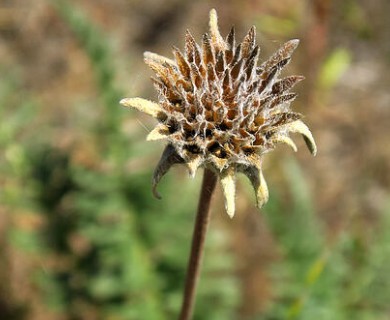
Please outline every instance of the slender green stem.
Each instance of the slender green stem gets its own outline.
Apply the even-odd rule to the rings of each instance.
[[[190,320],[192,316],[195,299],[196,288],[199,279],[201,263],[202,261],[204,244],[210,218],[210,205],[213,192],[217,181],[217,177],[214,173],[207,169],[204,169],[203,179],[194,229],[193,234],[191,251],[187,269],[187,274],[183,302],[179,320]]]

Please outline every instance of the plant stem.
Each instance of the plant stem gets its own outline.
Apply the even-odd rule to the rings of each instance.
[[[194,229],[193,234],[191,251],[187,269],[187,275],[183,300],[182,307],[179,320],[190,320],[192,316],[195,299],[196,288],[199,278],[201,262],[202,262],[204,244],[207,230],[210,218],[210,204],[212,196],[217,180],[217,176],[211,171],[207,169],[204,169],[203,179]]]

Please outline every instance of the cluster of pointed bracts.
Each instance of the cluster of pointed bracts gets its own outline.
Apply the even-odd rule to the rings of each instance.
[[[193,177],[198,167],[203,166],[213,170],[220,176],[225,196],[225,201],[229,216],[234,214],[234,206],[235,172],[243,172],[251,181],[257,194],[257,203],[259,207],[268,199],[268,192],[261,170],[261,156],[266,152],[273,149],[277,143],[286,143],[296,151],[296,146],[288,134],[297,132],[302,134],[310,151],[316,154],[316,145],[309,129],[301,120],[301,115],[291,111],[290,104],[297,96],[289,90],[305,77],[294,76],[278,79],[281,70],[289,63],[292,54],[298,45],[299,40],[291,40],[284,44],[269,59],[258,66],[259,47],[256,43],[255,27],[251,28],[241,43],[236,44],[234,27],[224,40],[218,30],[216,13],[214,9],[210,13],[210,34],[204,33],[200,47],[189,32],[186,33],[184,54],[177,48],[173,48],[174,60],[149,52],[145,52],[145,61],[156,74],[156,78],[152,78],[159,93],[159,104],[138,98],[121,100],[122,105],[136,108],[156,118],[160,122],[149,135],[148,140],[166,139],[168,144],[156,169],[154,179],[154,191],[157,196],[156,185],[174,163],[186,163]]]

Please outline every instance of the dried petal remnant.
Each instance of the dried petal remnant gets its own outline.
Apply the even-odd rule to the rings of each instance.
[[[292,54],[299,44],[299,40],[295,39],[285,43],[267,60],[257,66],[260,49],[256,42],[256,29],[252,27],[241,43],[236,44],[234,27],[224,40],[219,31],[217,14],[214,9],[210,11],[209,33],[204,34],[199,46],[188,30],[185,36],[185,51],[181,52],[177,47],[173,48],[174,60],[149,52],[144,52],[145,63],[155,72],[156,76],[153,80],[160,97],[158,103],[139,98],[128,98],[121,101],[122,105],[135,108],[156,118],[159,123],[148,135],[147,140],[167,140],[167,146],[155,171],[153,181],[153,192],[159,198],[156,188],[159,181],[172,165],[179,163],[186,164],[192,178],[199,167],[205,167],[213,171],[220,177],[227,213],[232,217],[235,211],[235,182],[237,171],[245,174],[251,182],[256,194],[257,206],[261,207],[268,199],[268,190],[262,171],[262,157],[279,143],[288,144],[295,152],[298,148],[288,134],[293,133],[301,133],[311,153],[315,156],[317,149],[313,136],[307,126],[302,122],[300,114],[291,111],[290,105],[297,95],[290,92],[294,85],[305,78],[301,76],[294,76],[278,79],[282,69],[290,62]]]
[[[138,109],[138,110],[150,115],[155,118],[157,118],[160,112],[161,114],[162,110],[162,109],[160,105],[151,101],[145,99],[139,98],[125,98],[120,101],[120,105],[121,104],[126,107],[132,107]]]
[[[235,171],[230,168],[224,172],[221,176],[220,178],[224,196],[225,200],[225,204],[226,210],[228,214],[231,218],[234,216],[235,210]]]

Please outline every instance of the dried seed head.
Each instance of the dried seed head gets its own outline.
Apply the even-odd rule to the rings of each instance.
[[[120,103],[125,106],[135,108],[156,118],[159,123],[148,136],[146,140],[167,140],[167,145],[154,173],[153,184],[153,193],[158,197],[156,186],[164,174],[176,163],[186,164],[192,178],[199,167],[205,167],[214,171],[220,177],[227,212],[231,218],[234,214],[235,176],[238,171],[247,175],[255,190],[258,208],[268,200],[268,189],[262,173],[262,155],[274,148],[277,143],[286,143],[296,152],[297,148],[288,134],[292,133],[301,133],[311,153],[316,155],[316,145],[310,130],[301,120],[301,115],[290,110],[290,103],[296,98],[296,94],[288,92],[297,83],[305,78],[301,76],[292,76],[279,80],[278,77],[282,69],[289,63],[292,54],[298,45],[299,40],[291,40],[284,44],[269,59],[257,67],[259,48],[256,44],[256,29],[252,27],[241,43],[236,45],[234,27],[224,41],[219,32],[216,12],[213,8],[210,13],[210,34],[204,34],[201,45],[197,44],[188,30],[186,34],[184,54],[177,48],[173,48],[174,60],[146,51],[144,55],[145,61],[158,77],[153,79],[159,94],[158,103],[139,98],[125,98]]]

